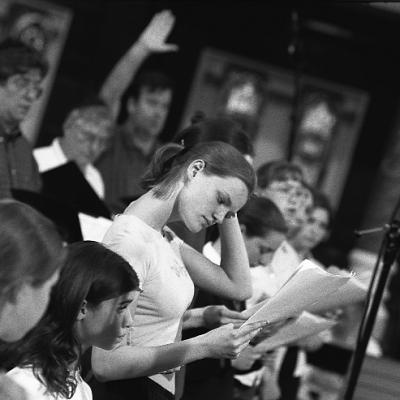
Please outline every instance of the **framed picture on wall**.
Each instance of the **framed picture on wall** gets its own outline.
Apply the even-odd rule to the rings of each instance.
[[[72,17],[72,11],[68,8],[56,5],[54,3],[40,0],[0,0],[0,41],[10,37],[21,41],[34,48],[43,54],[49,65],[49,69],[46,77],[43,83],[43,94],[32,107],[27,117],[24,121],[21,128],[24,134],[33,144],[36,139],[46,107],[61,56],[68,33]]]
[[[309,183],[328,194],[334,207],[339,203],[369,99],[368,95],[361,90],[309,76],[302,76],[300,88],[296,88],[292,71],[207,47],[201,54],[181,123],[182,127],[187,126],[192,115],[201,110],[206,116],[228,115],[240,122],[253,141],[255,151],[254,164],[256,168],[266,162],[278,159],[290,159],[301,166]],[[299,99],[298,106],[294,111],[294,100],[297,95]],[[294,131],[295,141],[290,137]]]

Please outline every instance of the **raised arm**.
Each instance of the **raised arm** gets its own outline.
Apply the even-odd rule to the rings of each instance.
[[[146,58],[151,54],[157,52],[166,52],[178,50],[178,46],[173,44],[167,44],[165,42],[174,25],[175,19],[174,15],[168,9],[155,14],[139,38],[129,49],[117,63],[105,80],[100,90],[99,96],[107,105],[110,109],[115,120],[119,112],[121,99],[123,94],[133,79],[137,71]]]
[[[179,342],[156,347],[144,347],[123,345],[111,351],[107,351],[94,347],[92,353],[92,370],[98,380],[103,381],[126,379],[143,376],[148,376],[172,369],[193,361],[205,358],[236,358],[265,324],[263,322],[249,325],[240,330],[234,329],[232,324],[225,325],[200,336]]]
[[[245,300],[251,296],[252,290],[250,271],[247,254],[237,217],[235,216],[230,218],[225,218],[219,227],[221,240],[221,262],[220,267],[213,263],[200,253],[184,243],[181,246],[181,255],[186,266],[195,284],[201,288],[207,291],[226,298],[237,300]]]

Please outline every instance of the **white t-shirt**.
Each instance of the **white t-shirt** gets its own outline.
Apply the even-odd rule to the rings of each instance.
[[[39,172],[42,173],[60,166],[68,162],[69,161],[65,155],[62,149],[58,138],[53,140],[51,145],[35,149],[34,149],[33,153],[39,168]],[[100,173],[92,164],[87,164],[83,172],[85,178],[99,197],[99,198],[103,199],[105,194],[104,183]]]
[[[159,232],[153,229],[140,219],[133,215],[122,214],[117,216],[103,239],[103,243],[126,259],[134,269],[138,276],[143,291],[139,296],[137,307],[133,320],[132,346],[160,346],[181,340],[181,324],[182,316],[191,303],[194,293],[194,285],[181,258],[178,240],[174,239],[170,242]],[[160,374],[149,377],[170,392],[174,393],[175,387],[174,373]]]
[[[9,378],[15,381],[19,386],[25,390],[26,394],[26,400],[62,400],[66,398],[59,396],[56,399],[50,394],[46,392],[46,388],[35,376],[32,369],[28,368],[17,368],[19,367],[13,369],[6,374]],[[75,392],[71,400],[92,400],[92,393],[88,384],[82,380],[81,376],[77,376],[78,384]]]

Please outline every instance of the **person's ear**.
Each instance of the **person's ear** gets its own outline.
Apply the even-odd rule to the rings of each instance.
[[[188,170],[188,178],[191,179],[192,179],[197,176],[198,173],[204,170],[205,166],[206,165],[204,160],[198,159],[199,160],[195,160],[189,165]]]
[[[77,321],[79,321],[85,319],[87,315],[87,302],[88,301],[84,300],[79,311],[77,318],[76,317]]]

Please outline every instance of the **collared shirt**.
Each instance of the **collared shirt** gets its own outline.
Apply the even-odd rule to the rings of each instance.
[[[13,133],[9,133],[0,125],[0,198],[7,198],[12,197],[11,189],[18,189],[36,192],[40,192],[42,184],[38,168],[32,153],[32,147],[25,137],[21,133],[18,128]]]
[[[58,138],[55,138],[50,146],[38,148],[34,150],[34,156],[38,165],[40,173],[56,168],[68,162],[69,161],[63,151]],[[100,172],[91,164],[87,164],[84,169],[83,173],[85,178],[94,190],[101,200],[104,198],[104,185]]]
[[[123,211],[126,206],[126,202],[122,199],[137,198],[145,192],[141,186],[141,179],[155,151],[152,151],[147,155],[134,145],[128,131],[121,126],[116,132],[110,147],[99,159],[96,164],[103,178],[105,185],[105,202],[114,213],[119,213]],[[158,142],[154,148],[158,147]]]

